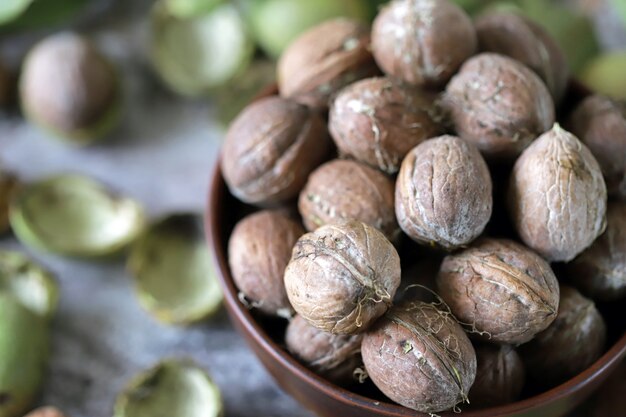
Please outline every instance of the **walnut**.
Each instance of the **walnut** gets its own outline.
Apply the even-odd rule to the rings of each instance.
[[[370,46],[370,35],[369,28],[360,22],[344,18],[340,18],[324,22],[307,31],[295,40],[282,55],[278,63],[278,82],[280,93],[283,97],[291,98],[298,102],[317,108],[327,108],[332,94],[354,81],[379,74],[378,69],[369,50]]]
[[[269,97],[253,103],[243,110],[231,125],[225,139],[221,163],[222,172],[232,194],[244,202],[259,205],[273,205],[284,202],[296,196],[303,187],[310,172],[325,160],[329,153],[331,142],[322,117],[305,106],[277,97]]]
[[[379,77],[362,80],[351,85],[342,90],[332,104],[329,122],[329,130],[341,154],[351,157],[390,174],[397,172],[404,157],[412,148],[427,139],[443,133],[440,111],[436,102],[436,95],[418,88],[405,85],[400,85],[388,78]]]
[[[288,317],[293,311],[289,303],[285,289],[283,278],[285,269],[290,259],[292,250],[299,237],[304,234],[304,230],[300,224],[281,213],[272,211],[262,211],[246,217],[238,222],[230,237],[228,249],[228,259],[234,282],[248,302],[254,307],[267,314]]]
[[[566,57],[559,45],[545,29],[526,17],[514,12],[494,11],[496,12],[487,12],[477,18],[475,24],[478,37],[479,49],[484,52],[492,52],[508,56],[524,64],[534,71],[544,82],[550,91],[556,103],[560,102],[564,94],[568,83],[569,73]]]
[[[609,195],[626,200],[626,102],[617,102],[599,95],[593,95],[581,102],[570,117],[568,126],[575,135],[588,147],[599,163],[606,181]]]
[[[553,129],[539,137],[522,155],[517,161],[512,172],[508,195],[509,211],[516,229],[524,243],[550,261],[570,261],[593,243],[596,238],[604,231],[606,223],[607,190],[598,163],[586,146],[570,133],[555,125]]]
[[[399,229],[394,212],[394,182],[383,174],[374,169],[359,163],[347,160],[333,160],[321,166],[311,174],[307,183],[300,195],[298,207],[306,229],[312,231],[325,224],[348,220],[357,220],[381,230],[389,240],[393,240],[399,235]]]
[[[373,24],[372,35],[372,51],[379,66],[387,74],[409,84],[430,87],[441,87],[445,84],[467,58],[475,53],[477,46],[476,32],[469,16],[457,5],[447,0],[396,0],[391,2],[380,11]]]
[[[603,301],[610,301],[619,299],[626,296],[626,202],[609,202],[607,216],[607,229],[591,246],[570,263],[566,265],[567,274],[575,286],[592,298]]]
[[[327,333],[312,326],[300,316],[296,315],[290,322],[286,330],[285,341],[288,349],[298,360],[318,374],[338,384],[349,383],[355,378],[354,372],[362,363],[360,352],[361,348],[362,334],[347,335]]]
[[[520,348],[520,353],[526,365],[526,369],[535,382],[545,387],[553,387],[575,376],[586,369],[602,355],[606,339],[606,326],[602,317],[591,300],[584,297],[576,290],[567,286],[561,286],[561,292],[559,310],[556,320],[543,332],[539,334],[531,341]]]
[[[519,398],[524,385],[525,377],[524,363],[514,348],[508,345],[499,345],[481,344],[475,347],[477,359],[477,375],[469,393],[470,404],[479,408],[484,408],[512,403]]]
[[[482,233],[491,216],[493,202],[491,177],[486,163],[475,146],[459,138],[451,136],[442,136],[427,141],[414,148],[403,161],[396,185],[395,204],[397,218],[402,230],[414,240],[420,243],[438,246],[449,251],[467,245]]]
[[[445,258],[437,278],[438,292],[456,317],[462,322],[471,325],[478,337],[492,342],[516,345],[528,342],[538,333],[546,329],[556,319],[559,303],[559,284],[548,263],[535,253],[521,245],[509,240],[499,239],[483,239],[470,248]]]
[[[550,128],[555,120],[555,112],[553,100],[546,86],[536,74],[524,65],[508,57],[491,53],[482,53],[468,60],[447,86],[442,105],[448,112],[457,134],[462,138],[475,144],[487,158],[495,160],[508,160],[516,157],[538,136]]]
[[[416,301],[392,309],[365,334],[362,344],[362,356],[368,375],[379,389],[392,400],[406,407],[422,412],[431,414],[450,409],[467,400],[468,392],[476,376],[476,356],[471,343],[462,328],[450,313],[439,310],[437,305]]]
[[[376,229],[360,222],[351,221],[319,227],[315,232],[306,234],[299,239],[294,248],[292,256],[285,273],[285,285],[289,299],[296,312],[318,329],[333,333],[352,334],[365,330],[389,308],[400,282],[400,259],[393,245]]]

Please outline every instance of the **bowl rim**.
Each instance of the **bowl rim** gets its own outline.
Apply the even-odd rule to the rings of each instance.
[[[221,220],[223,211],[220,203],[227,190],[221,171],[221,157],[219,157],[212,170],[205,221],[205,231],[216,267],[217,275],[230,311],[245,328],[251,337],[282,367],[296,375],[308,384],[326,395],[351,406],[389,416],[398,416],[427,417],[428,415],[388,402],[378,401],[350,391],[322,378],[301,364],[277,343],[273,341],[257,322],[247,308],[239,301],[237,289],[232,278],[226,255],[226,248],[221,244],[222,228]],[[463,411],[463,415],[470,417],[505,417],[513,413],[528,412],[536,410],[555,402],[572,396],[597,380],[601,381],[608,377],[607,369],[614,366],[626,356],[626,333],[597,360],[583,372],[560,385],[549,390],[510,404],[484,409]],[[441,416],[453,416],[449,411]]]

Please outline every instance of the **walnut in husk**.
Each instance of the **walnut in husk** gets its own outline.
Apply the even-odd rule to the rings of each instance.
[[[508,56],[524,64],[530,68],[543,80],[553,96],[555,102],[559,102],[564,94],[568,83],[569,73],[566,57],[559,45],[545,29],[528,18],[514,12],[492,11],[479,16],[475,22],[478,37],[479,49],[484,52],[492,52]]]
[[[255,102],[244,109],[231,125],[226,136],[221,164],[222,172],[232,194],[246,203],[261,205],[274,205],[288,200],[296,196],[304,185],[308,176],[327,156],[331,143],[324,121],[321,116],[303,105],[277,97],[270,97]]]
[[[556,124],[553,129],[539,137],[521,156],[515,164],[510,181],[508,201],[510,214],[517,231],[525,244],[550,261],[570,261],[592,244],[599,235],[604,231],[606,223],[607,189],[599,165],[587,147],[574,136]]]
[[[422,143],[409,152],[402,164],[396,185],[395,208],[399,224],[406,234],[419,243],[441,247],[447,250],[452,250],[467,245],[481,234],[491,216],[493,202],[491,177],[486,163],[476,147],[460,138],[446,135]]]
[[[379,389],[392,400],[406,407],[425,413],[435,413],[453,408],[468,399],[468,392],[476,376],[476,355],[471,343],[461,326],[450,313],[439,309],[437,305],[418,301],[413,301],[393,308],[365,334],[362,345],[362,356],[368,375]]]
[[[482,239],[470,248],[445,258],[437,278],[438,293],[450,308],[453,314],[462,322],[470,325],[478,337],[488,341],[516,345],[528,342],[538,333],[546,329],[555,320],[559,306],[559,284],[548,263],[538,255],[521,245],[509,240],[499,239]]]
[[[559,310],[556,320],[543,332],[539,334],[531,341],[520,348],[520,353],[525,363],[529,376],[534,379],[536,383],[546,387],[550,387],[560,384],[577,375],[588,367],[600,357],[603,352],[606,339],[606,326],[602,317],[591,300],[584,297],[576,290],[567,286],[561,286],[561,292]]]
[[[304,230],[299,223],[276,211],[262,211],[245,217],[237,224],[230,237],[228,251],[229,263],[234,281],[241,293],[252,306],[267,314],[282,316],[290,316],[292,311],[285,289],[283,278],[285,269],[290,259],[293,247],[300,236],[304,234]]]
[[[392,174],[398,171],[403,158],[415,146],[427,139],[443,133],[440,111],[436,103],[436,95],[418,88],[395,83],[391,78],[377,77],[359,81],[342,90],[332,104],[330,113],[329,126],[330,132],[341,153],[354,158],[387,173]]]
[[[553,100],[546,86],[536,74],[524,65],[508,57],[491,53],[482,53],[469,59],[447,85],[443,104],[448,112],[457,134],[462,138],[475,144],[488,159],[511,159],[516,157],[538,136],[550,128],[555,120],[555,112]]]
[[[324,22],[302,34],[284,51],[278,63],[278,85],[281,96],[293,99],[298,102],[317,108],[328,108],[330,96],[350,83],[360,79],[373,76],[379,73],[370,51],[370,35],[369,28],[360,22],[345,18],[340,18]]]
[[[285,340],[287,348],[298,360],[318,374],[336,383],[348,383],[355,378],[354,372],[362,363],[360,352],[361,348],[362,334],[350,335],[334,334],[322,331],[312,326],[298,314],[290,322],[286,331]]]
[[[569,118],[568,127],[582,142],[586,144],[599,163],[606,182],[609,195],[626,200],[626,102],[619,102],[600,95],[593,95],[582,101]]]
[[[76,143],[86,143],[104,136],[116,125],[119,119],[121,95],[117,74],[108,59],[100,53],[94,45],[79,35],[71,33],[60,33],[44,39],[33,48],[25,59],[20,81],[19,90],[22,107],[26,116],[49,132]]]
[[[399,229],[394,212],[394,182],[382,173],[368,166],[354,161],[344,160],[333,160],[321,166],[311,174],[306,185],[300,194],[298,207],[306,229],[312,231],[325,224],[349,220],[357,220],[377,228],[384,233],[387,238],[393,241],[399,233]]]
[[[389,308],[400,282],[400,259],[394,247],[379,230],[360,222],[351,221],[322,226],[314,232],[306,234],[299,239],[294,248],[292,256],[285,272],[285,285],[289,299],[296,312],[318,329],[333,333],[354,334],[366,329]]]
[[[576,287],[591,298],[603,301],[615,300],[626,296],[626,202],[609,202],[607,213],[607,230],[593,243],[594,244],[566,266],[568,276]]]
[[[469,393],[470,404],[479,408],[484,408],[511,403],[519,399],[525,380],[525,369],[521,358],[514,348],[508,345],[501,345],[481,344],[475,347],[477,359],[477,375]]]
[[[391,2],[380,11],[373,24],[372,33],[372,51],[379,66],[387,74],[408,84],[432,87],[439,87],[445,84],[467,58],[476,52],[477,38],[475,29],[468,15],[457,5],[447,0],[396,0]]]

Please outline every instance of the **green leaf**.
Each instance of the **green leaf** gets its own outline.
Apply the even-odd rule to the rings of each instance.
[[[33,0],[0,0],[0,25],[8,23],[12,21],[22,14],[28,7]]]

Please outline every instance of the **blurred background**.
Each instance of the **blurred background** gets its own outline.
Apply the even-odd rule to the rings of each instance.
[[[229,122],[260,89],[274,81],[275,60],[294,37],[319,22],[340,14],[370,21],[383,0],[8,0],[0,0],[0,167],[25,183],[63,172],[77,172],[96,179],[142,203],[150,219],[181,211],[202,214],[211,169],[219,154],[221,138]],[[132,284],[121,258],[90,262],[31,252],[10,235],[0,238],[0,248],[26,251],[58,276],[62,297],[53,328],[53,351],[51,367],[40,402],[57,405],[73,417],[102,417],[110,415],[116,395],[131,376],[167,356],[191,356],[209,370],[224,393],[227,416],[309,416],[293,400],[282,394],[228,323],[224,311],[200,325],[184,328],[160,324],[139,307],[132,290]],[[24,116],[17,87],[23,62],[35,44],[60,31],[73,31],[86,36],[113,66],[121,96],[117,113],[121,116],[109,129],[87,132],[79,138]],[[515,9],[545,26],[563,46],[574,75],[594,89],[626,100],[626,0],[535,0],[499,1],[455,0],[473,15],[490,8]]]

